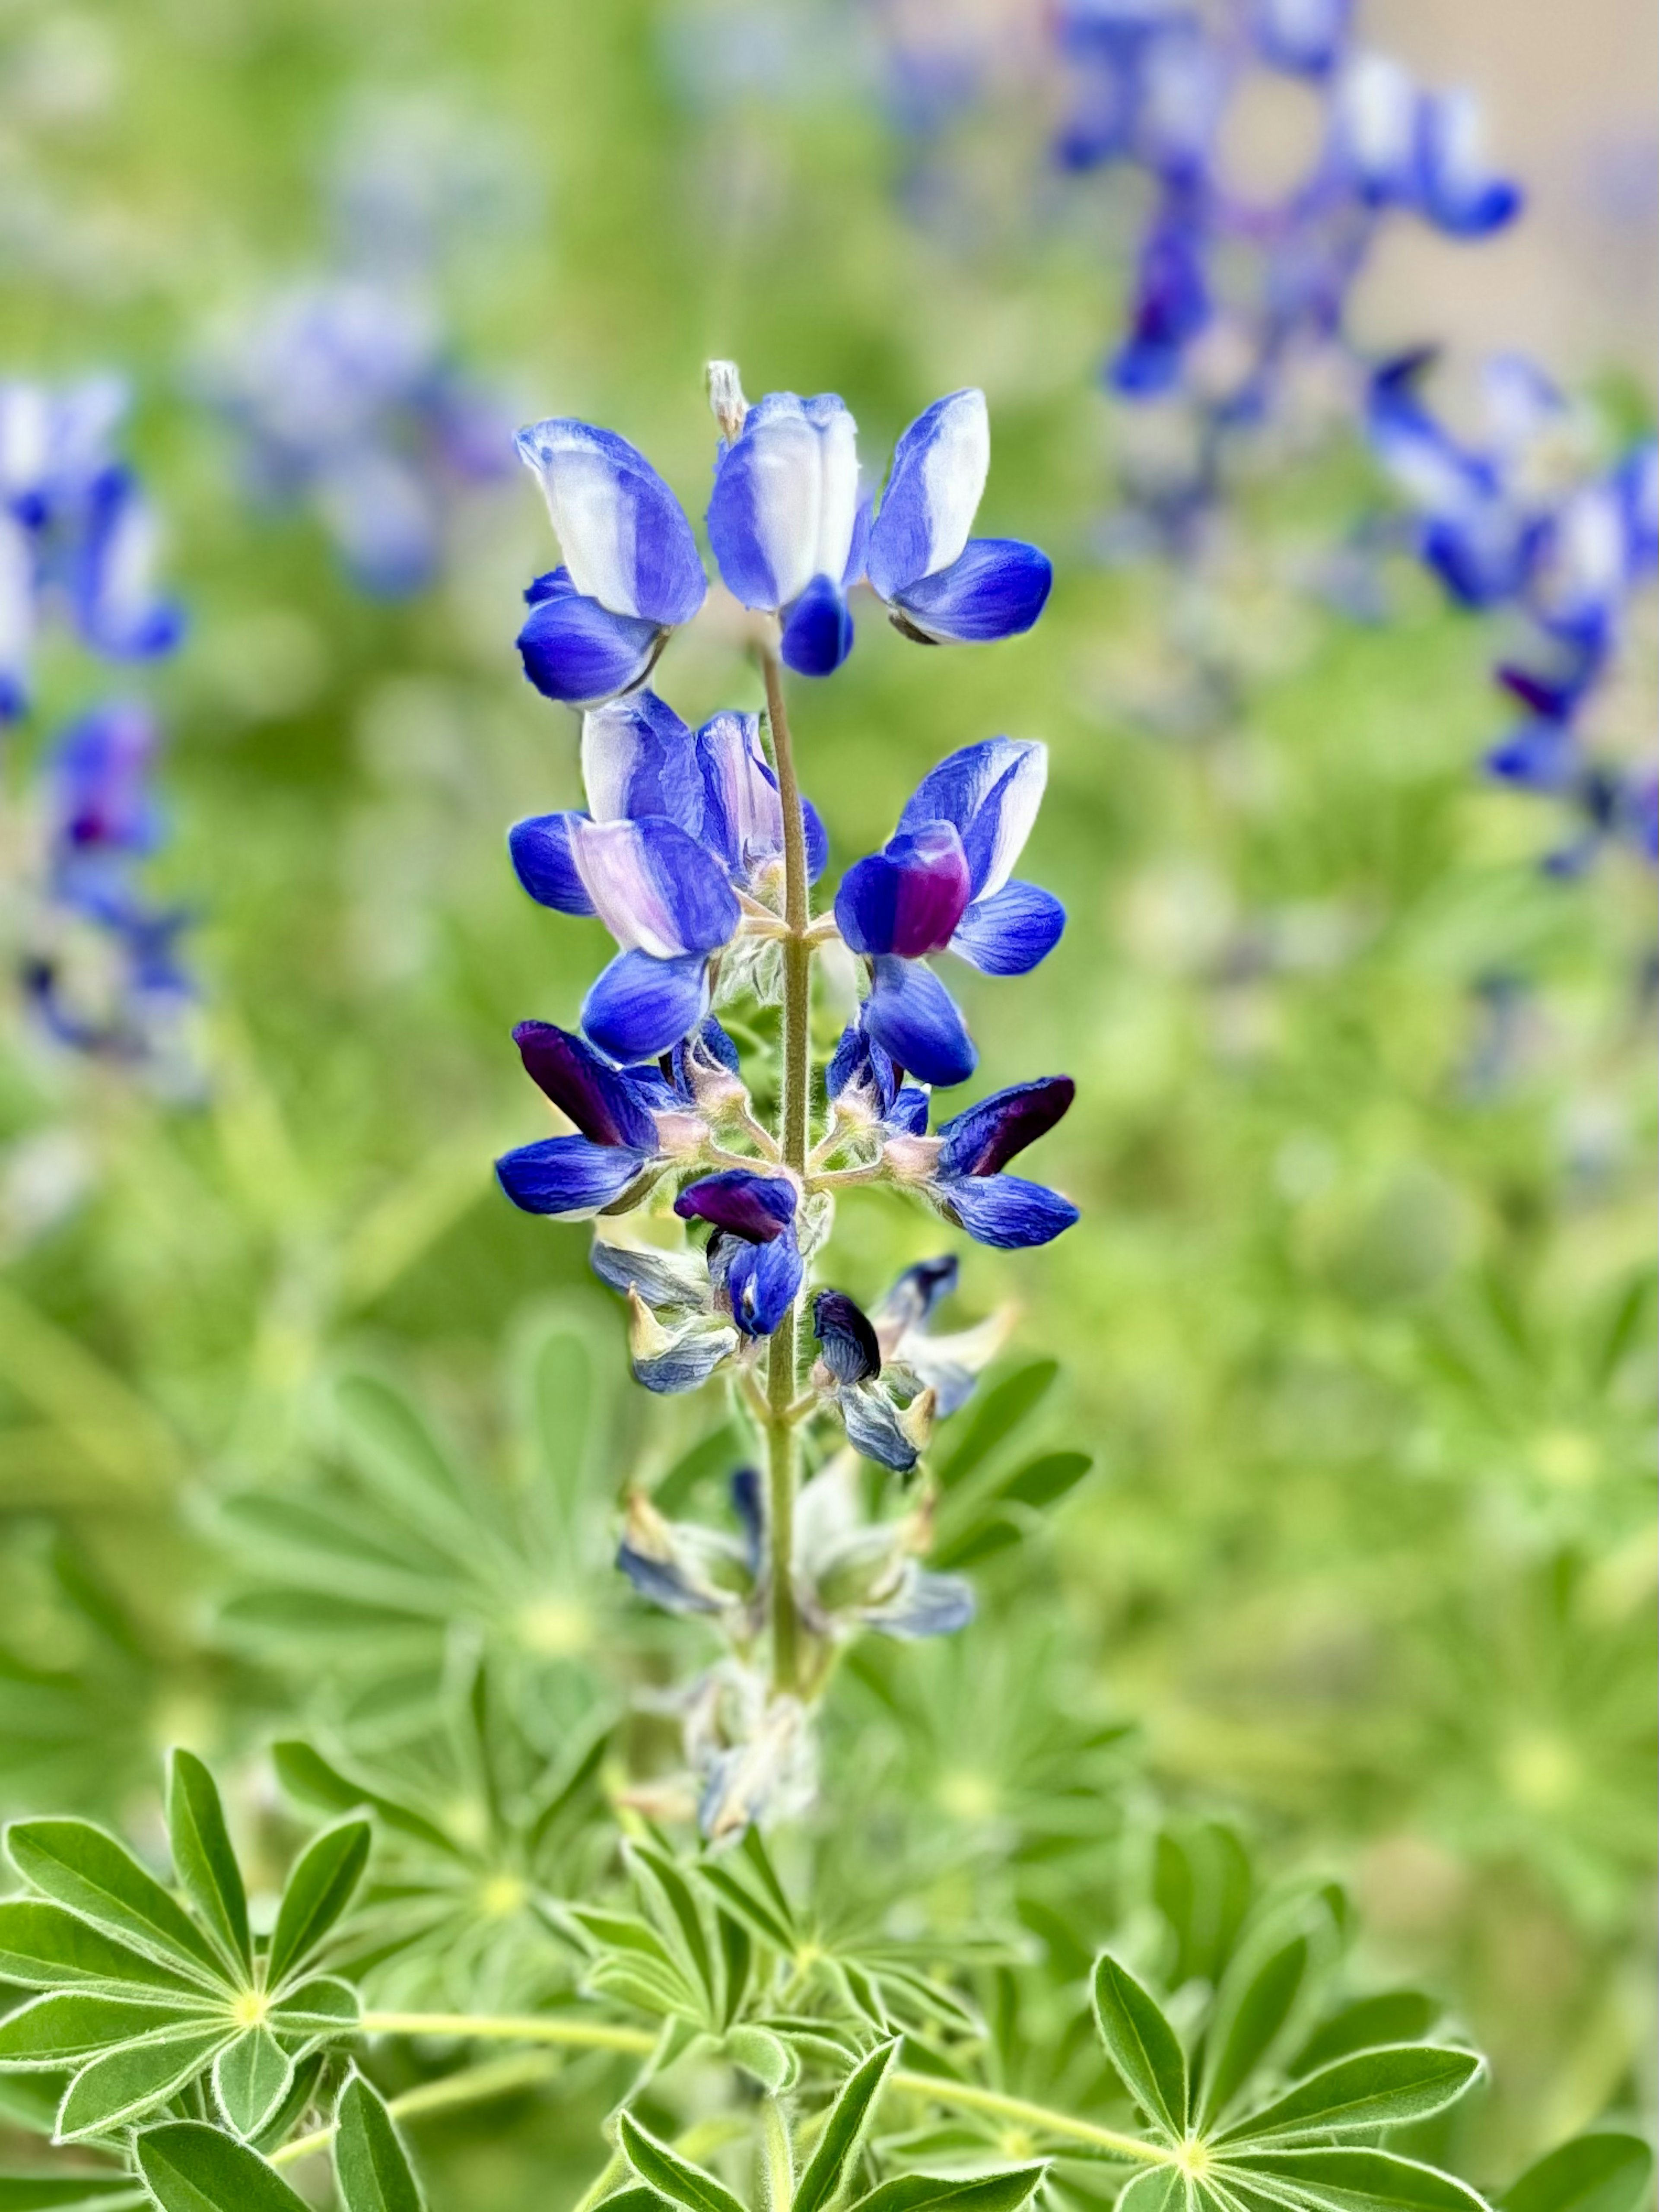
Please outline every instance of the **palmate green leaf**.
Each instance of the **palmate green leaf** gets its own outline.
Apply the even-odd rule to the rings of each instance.
[[[972,2177],[906,2174],[890,2179],[857,2201],[851,2212],[1016,2212],[1030,2197],[1048,2171],[1045,2164],[1034,2164]]]
[[[144,2130],[136,2140],[137,2164],[161,2212],[310,2212],[310,2208],[257,2153],[204,2123],[173,2120]]]
[[[246,1973],[251,1970],[252,1954],[246,1892],[228,1830],[218,1790],[205,1765],[185,1749],[175,1748],[170,1757],[167,1789],[167,1822],[174,1865],[180,1881],[233,1966]]]
[[[19,1871],[43,1896],[178,1966],[196,1978],[223,1983],[224,1970],[213,1945],[177,1901],[114,1838],[88,1822],[71,1819],[48,1819],[15,1822],[6,1832],[7,1850]]]
[[[69,2142],[104,2135],[136,2120],[168,2100],[206,2068],[228,2039],[224,2028],[163,2034],[107,2051],[84,2066],[70,2082],[58,2112],[56,2140]]]
[[[1528,2168],[1501,2197],[1504,2212],[1636,2212],[1646,2197],[1654,2165],[1653,2153],[1645,2140],[1626,2133],[1608,2131],[1585,2134],[1564,2143]]]
[[[793,2212],[826,2212],[842,2191],[860,2152],[880,2092],[896,2060],[902,2039],[895,2038],[874,2049],[848,2077],[830,2109],[811,2157],[795,2190]]]
[[[367,1864],[372,1837],[369,1823],[362,1820],[346,1821],[318,1835],[292,1869],[284,1890],[270,1943],[267,1970],[268,1983],[273,1987],[280,1984],[295,1967],[319,1944],[350,1901]]]
[[[643,2127],[625,2111],[617,2120],[617,2142],[630,2166],[646,2184],[686,2212],[745,2212],[738,2199],[717,2179],[704,2169],[684,2159]]]
[[[1256,2200],[1307,2208],[1307,2212],[1488,2212],[1482,2197],[1470,2187],[1440,2170],[1385,2150],[1350,2147],[1250,2151],[1241,2146],[1218,2166],[1218,2176],[1231,2194],[1242,2191]]]
[[[1224,1822],[1206,1821],[1162,1829],[1156,1840],[1152,1871],[1153,1899],[1176,1938],[1176,1955],[1167,1978],[1172,1987],[1196,1978],[1217,1984],[1237,1942],[1250,1904],[1254,1880],[1249,1856],[1237,1833]]]
[[[1131,2095],[1158,2130],[1172,2141],[1184,2133],[1188,2112],[1187,2063],[1175,2031],[1148,1993],[1127,1970],[1107,1953],[1097,1961],[1092,1980],[1095,2017],[1109,2057]]]
[[[595,1955],[585,1978],[588,1987],[659,2014],[684,2016],[701,2025],[708,2024],[703,1996],[678,1963],[656,1930],[636,1915],[585,1907],[568,1907],[559,1916],[588,1943]]]
[[[736,1878],[724,1863],[714,1863],[698,1865],[697,1875],[729,1913],[785,1958],[793,1955],[799,1940],[790,1921],[780,1915],[769,1899],[762,1899],[750,1885]]]
[[[58,1990],[75,1985],[115,1985],[133,1993],[153,1992],[186,1999],[205,1996],[202,1984],[191,1981],[163,1963],[119,1942],[62,1906],[36,1899],[15,1898],[0,1902],[0,1980],[33,1989]]]
[[[1364,2051],[1337,2061],[1297,2085],[1269,2106],[1240,2121],[1220,2139],[1228,2144],[1353,2134],[1408,2124],[1446,2108],[1468,2091],[1482,2069],[1478,2056],[1466,2050],[1417,2044]]]
[[[1289,2069],[1293,2078],[1304,2076],[1335,2059],[1361,2051],[1424,2039],[1445,2010],[1438,2001],[1419,1991],[1401,1990],[1379,1993],[1357,2000],[1320,2025],[1292,2060]]]
[[[69,2172],[62,2169],[35,2174],[15,2172],[0,2173],[0,2212],[128,2212],[128,2208],[145,2206],[149,2199],[126,2172]]]
[[[0,2021],[0,2064],[59,2069],[102,2049],[159,2032],[189,2031],[213,2022],[203,2000],[188,2006],[161,2005],[143,1999],[92,1990],[52,1992],[31,2000]]]
[[[403,1395],[378,1378],[358,1373],[343,1377],[335,1389],[335,1405],[342,1444],[365,1481],[441,1545],[473,1531],[477,1507],[416,1410]]]
[[[1113,2212],[1194,2212],[1195,2193],[1192,2182],[1180,2170],[1170,2165],[1163,2164],[1141,2171],[1128,2182],[1116,2197]]]
[[[271,1755],[279,1782],[290,1796],[301,1802],[336,1814],[348,1814],[365,1806],[372,1809],[386,1826],[414,1838],[447,1856],[458,1858],[463,1856],[450,1836],[416,1811],[357,1783],[326,1762],[308,1743],[287,1740],[273,1745]]]
[[[980,1467],[1001,1443],[1030,1414],[1051,1387],[1059,1371],[1059,1362],[1050,1359],[1033,1362],[1000,1381],[981,1395],[972,1419],[948,1455],[940,1462],[935,1473],[942,1488],[949,1492]]]
[[[387,2106],[368,2082],[354,2071],[339,2099],[333,2153],[336,2177],[346,2212],[424,2212],[422,2193]]]
[[[1205,2047],[1202,2086],[1198,2107],[1200,2125],[1224,2112],[1281,2036],[1306,1980],[1312,1958],[1312,1943],[1305,1928],[1236,1957],[1222,1980]]]
[[[717,1943],[720,1962],[720,2025],[729,2029],[737,2019],[748,1989],[753,1962],[753,1947],[748,1929],[742,1923],[724,1911],[717,1911],[715,1917]]]
[[[244,2031],[217,2053],[212,2068],[211,2082],[215,2101],[228,2126],[244,2140],[260,2134],[285,2100],[292,2084],[295,2063],[267,2027],[253,2027]]]
[[[763,2024],[745,2023],[730,2028],[718,2045],[722,2054],[776,2096],[793,2087],[800,2074],[800,2058],[791,2045]]]

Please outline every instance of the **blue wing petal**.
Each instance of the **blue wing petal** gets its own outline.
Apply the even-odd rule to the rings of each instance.
[[[581,739],[581,772],[592,817],[599,821],[656,816],[669,819],[696,838],[705,832],[703,792],[693,732],[653,691],[645,688],[594,708],[584,716]]]
[[[1060,901],[1040,887],[1015,879],[998,892],[969,905],[951,940],[949,949],[985,973],[1003,975],[1024,974],[1039,963],[1058,942],[1065,926],[1066,914]]]
[[[958,1010],[943,985],[927,966],[890,956],[875,959],[872,988],[864,1012],[866,1032],[898,1064],[930,1085],[943,1087],[965,1081],[976,1066],[977,1055]]]
[[[510,858],[522,886],[533,899],[560,912],[577,915],[592,915],[597,911],[577,869],[573,849],[573,827],[586,817],[567,811],[526,819],[513,825],[507,836]]]
[[[495,1163],[498,1181],[507,1197],[522,1210],[565,1219],[586,1218],[621,1197],[645,1170],[648,1156],[626,1147],[594,1143],[581,1134],[551,1138],[507,1152]]]
[[[609,611],[597,599],[576,593],[567,569],[560,568],[532,586],[538,593],[516,641],[526,678],[545,697],[577,708],[596,705],[625,692],[645,680],[659,655],[666,633],[657,623]]]
[[[592,1042],[612,1058],[623,1061],[657,1058],[698,1026],[708,1007],[707,960],[698,953],[665,961],[638,951],[620,952],[601,973],[589,990],[581,1014],[582,1027]]]
[[[1079,1217],[1075,1205],[1047,1188],[1012,1176],[998,1174],[953,1179],[939,1189],[938,1195],[947,1214],[977,1241],[996,1248],[1015,1249],[1045,1244],[1074,1224]]]
[[[1038,548],[1018,541],[974,538],[952,566],[910,586],[893,601],[908,627],[931,641],[941,643],[994,641],[1029,631],[1041,615],[1052,586],[1052,563]]]

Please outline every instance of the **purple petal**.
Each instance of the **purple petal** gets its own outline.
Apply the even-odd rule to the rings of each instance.
[[[544,1022],[529,1020],[520,1023],[512,1032],[526,1069],[544,1094],[574,1121],[582,1133],[599,1144],[629,1147],[647,1156],[657,1150],[656,1124],[628,1077],[578,1036]]]
[[[852,1385],[879,1376],[882,1364],[878,1342],[871,1322],[852,1298],[842,1292],[829,1290],[818,1293],[813,1303],[813,1328],[825,1364],[840,1385]]]
[[[674,1211],[684,1219],[700,1218],[753,1243],[769,1243],[779,1237],[794,1221],[798,1200],[795,1185],[787,1178],[731,1169],[702,1179],[683,1189],[675,1200]]]
[[[938,1164],[940,1177],[992,1176],[1057,1124],[1068,1110],[1075,1095],[1075,1084],[1068,1076],[1053,1076],[1002,1090],[969,1107],[939,1129],[942,1147]]]
[[[960,836],[948,822],[933,820],[890,839],[881,854],[865,858],[848,871],[837,892],[835,912],[843,939],[854,951],[871,956],[891,954],[911,960],[947,946],[972,895],[969,866]]]

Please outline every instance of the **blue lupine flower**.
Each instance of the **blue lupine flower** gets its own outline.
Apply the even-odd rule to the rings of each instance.
[[[668,1612],[686,1615],[751,1615],[762,1562],[758,1540],[758,1491],[753,1470],[741,1469],[732,1477],[732,1493],[744,1532],[736,1536],[692,1523],[668,1520],[640,1491],[630,1492],[616,1564],[640,1595]]]
[[[1071,1107],[1076,1086],[1069,1077],[1054,1076],[1012,1086],[992,1095],[940,1127],[933,1141],[939,1148],[920,1188],[941,1212],[979,1242],[1003,1249],[1024,1249],[1047,1243],[1079,1219],[1075,1205],[1046,1187],[1002,1172],[1006,1163],[1052,1128]],[[928,1143],[910,1141],[919,1153]],[[889,1145],[890,1159],[899,1148]]]
[[[1006,1307],[970,1328],[945,1334],[935,1334],[931,1325],[938,1309],[956,1291],[960,1265],[953,1254],[913,1264],[900,1275],[870,1316],[888,1376],[903,1373],[932,1394],[936,1418],[948,1418],[969,1401],[981,1372],[1002,1349],[1014,1324],[1014,1310]]]
[[[817,677],[831,673],[850,653],[854,629],[844,593],[861,572],[867,513],[860,499],[855,422],[838,396],[774,392],[748,409],[735,435],[725,437],[717,451],[714,483],[707,514],[709,540],[724,583],[743,605],[781,617],[782,660],[798,673]]]
[[[904,1082],[890,1054],[869,1036],[861,1012],[859,1019],[846,1027],[825,1071],[826,1094],[837,1124],[851,1129],[878,1129],[886,1133],[925,1133],[929,1105],[926,1091]]]
[[[836,896],[836,918],[845,942],[871,962],[871,990],[861,1018],[866,1036],[926,1083],[946,1086],[967,1079],[978,1059],[957,1007],[923,960],[947,948],[989,975],[1024,974],[1045,957],[1064,929],[1064,910],[1057,900],[1035,885],[1009,879],[1039,805],[1048,772],[1045,746],[1000,738],[961,749],[931,772],[908,803],[886,847],[848,869]]]
[[[1252,15],[1252,26],[1258,53],[1265,64],[1290,74],[1319,80],[1328,75],[1342,52],[1352,11],[1352,0],[1258,0]]]
[[[988,474],[990,447],[988,410],[983,392],[968,388],[938,400],[911,424],[898,442],[879,509],[871,526],[865,566],[867,580],[902,632],[927,643],[992,641],[1030,629],[1042,612],[1052,585],[1052,566],[1039,549],[1018,541],[975,538],[969,535]]]
[[[690,621],[702,605],[708,587],[691,526],[672,491],[635,447],[616,434],[568,417],[550,418],[518,433],[518,453],[541,483],[564,562],[527,592],[532,611],[517,641],[526,675],[543,695],[574,706],[592,705],[634,689],[647,679],[672,629]]]
[[[512,1032],[527,1073],[548,1097],[576,1125],[577,1134],[550,1138],[514,1150],[496,1160],[496,1175],[507,1195],[523,1210],[562,1219],[582,1219],[621,1201],[667,1161],[647,1087],[629,1071],[605,1059],[582,1039],[550,1024],[532,1020],[520,1023]]]
[[[819,1292],[813,1301],[813,1331],[821,1350],[813,1380],[842,1422],[849,1443],[861,1455],[902,1474],[913,1470],[930,1431],[934,1408],[933,1399],[919,1386],[911,1387],[903,1403],[896,1398],[890,1379],[884,1389],[882,1350],[873,1325],[854,1300],[843,1292],[828,1290]]]
[[[733,1169],[705,1177],[679,1192],[673,1210],[682,1219],[707,1221],[714,1231],[707,1250],[711,1280],[729,1301],[732,1316],[738,1329],[748,1337],[770,1336],[793,1303],[804,1278],[804,1264],[795,1230],[799,1199],[795,1184],[785,1176]]]

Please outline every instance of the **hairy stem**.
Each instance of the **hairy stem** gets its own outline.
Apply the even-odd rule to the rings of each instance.
[[[1180,2152],[981,2085],[946,2079],[901,2068],[888,2075],[886,2088],[949,2109],[977,2112],[1018,2128],[1036,2138],[1060,2138],[1129,2163],[1162,2165],[1178,2162]],[[654,2051],[659,2039],[649,2031],[562,2014],[516,2016],[370,2012],[362,2014],[362,2032],[520,2041],[644,2057]],[[392,2101],[392,2113],[402,2117],[488,2096],[539,2077],[550,2063],[543,2057],[532,2067],[525,2060],[492,2062],[422,2086]],[[278,2163],[290,2162],[326,2147],[333,2131],[325,2130],[283,2146],[273,2156]]]
[[[809,1147],[811,970],[810,918],[805,829],[779,659],[770,648],[763,653],[762,662],[783,827],[787,935],[781,945],[783,987],[779,1147],[783,1164],[805,1176]],[[799,1623],[793,1583],[793,1539],[798,1457],[794,1423],[787,1417],[797,1391],[800,1303],[798,1298],[770,1339],[767,1374],[767,1425],[773,1688],[793,1693],[799,1683]]]

